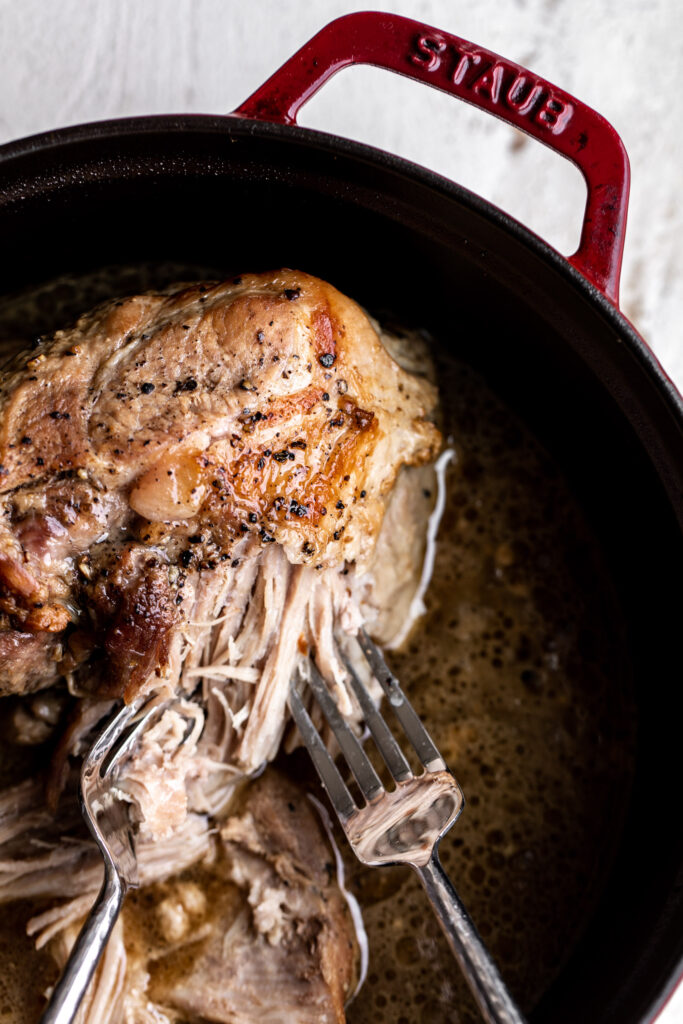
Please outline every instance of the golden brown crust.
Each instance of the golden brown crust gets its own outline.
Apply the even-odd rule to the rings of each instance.
[[[98,688],[98,693],[108,692],[118,697],[122,690],[126,701],[132,700],[156,668],[166,664],[169,652],[171,632],[178,619],[166,567],[159,566],[152,558],[135,568],[133,577],[124,582],[127,573],[131,571],[128,565],[130,559],[124,556],[109,590],[110,601],[113,588],[118,584],[115,610],[105,634],[103,644],[106,660],[106,670]]]
[[[91,475],[107,487],[132,487],[131,505],[149,518],[182,519],[201,513],[203,497],[213,512],[218,469],[224,519],[233,518],[236,529],[255,512],[264,531],[286,545],[290,560],[329,563],[362,555],[380,525],[382,502],[399,466],[431,459],[440,442],[438,433],[428,419],[435,397],[429,384],[403,372],[386,353],[368,319],[356,304],[322,281],[294,271],[281,271],[208,287],[201,284],[133,298],[84,317],[72,330],[60,332],[4,381],[0,407],[0,461],[4,467],[0,488],[5,492],[70,471]],[[177,472],[191,478],[186,492],[175,487]]]
[[[369,560],[383,517],[386,497],[401,466],[430,461],[439,449],[440,435],[430,419],[437,398],[432,384],[401,369],[387,353],[366,313],[330,285],[300,272],[285,270],[214,284],[183,285],[105,305],[22,356],[0,378],[0,608],[15,628],[58,633],[74,620],[75,596],[91,577],[91,568],[81,560],[104,537],[147,542],[158,534],[199,537],[220,554],[249,532],[264,544],[281,543],[290,562],[325,567],[353,561],[361,569]],[[160,626],[128,676],[136,678],[168,649],[163,637],[175,620],[158,586],[132,602]],[[132,610],[104,646],[114,666],[120,649],[142,644]]]

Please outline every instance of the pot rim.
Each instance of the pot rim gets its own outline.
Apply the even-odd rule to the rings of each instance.
[[[632,354],[657,385],[683,429],[683,396],[645,339],[617,306],[579,271],[555,248],[511,215],[469,189],[436,172],[380,148],[316,129],[247,118],[234,114],[176,114],[171,113],[118,118],[84,123],[51,130],[8,142],[0,146],[0,176],[6,164],[15,159],[33,156],[76,143],[112,140],[126,136],[154,135],[175,132],[181,136],[187,133],[213,131],[219,134],[261,135],[272,138],[282,137],[332,152],[336,151],[398,172],[461,203],[509,233],[554,267],[557,272],[595,306],[627,343]],[[0,208],[4,205],[0,191]]]
[[[646,341],[618,307],[552,246],[515,218],[474,192],[438,173],[380,148],[317,129],[248,118],[233,114],[177,114],[169,113],[118,118],[83,123],[38,133],[0,145],[0,213],[3,206],[19,202],[25,197],[25,189],[19,188],[15,197],[11,189],[3,195],[2,176],[6,166],[14,160],[33,157],[78,143],[101,142],[122,138],[175,134],[181,137],[186,134],[214,132],[218,135],[260,136],[272,139],[285,138],[306,147],[314,146],[330,153],[339,153],[398,173],[459,203],[511,235],[554,269],[557,274],[582,297],[587,300],[619,336],[631,356],[654,385],[681,433],[681,450],[683,454],[683,396]],[[641,1024],[654,1024],[683,980],[683,953],[677,960],[661,990],[641,1020]]]

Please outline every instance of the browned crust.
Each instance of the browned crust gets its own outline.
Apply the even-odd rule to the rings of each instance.
[[[103,643],[105,665],[102,680],[98,686],[98,694],[110,696],[123,696],[126,701],[132,700],[150,677],[167,663],[172,633],[179,616],[170,585],[166,568],[148,562],[137,568],[133,582],[125,583],[129,559],[124,555],[113,583],[107,586],[107,603],[116,609],[107,617]]]
[[[80,561],[95,540],[125,523],[122,542],[150,537],[160,529],[201,533],[227,558],[235,539],[249,532],[282,545],[290,562],[322,567],[353,561],[366,565],[382,520],[385,500],[401,465],[425,462],[435,456],[441,437],[430,420],[436,393],[426,381],[404,372],[388,355],[363,310],[324,281],[296,271],[285,270],[218,283],[176,287],[107,304],[15,360],[12,370],[0,376],[0,502],[5,501],[0,560],[0,611],[9,627],[42,635],[59,634],[79,615],[77,604],[90,593],[90,567]],[[106,692],[131,694],[166,663],[178,615],[165,571],[149,569],[145,578],[107,586],[93,626],[109,667],[101,683]],[[28,498],[43,495],[35,508]]]
[[[55,659],[59,652],[59,645],[53,634],[37,632],[27,632],[15,629],[0,630],[0,696],[28,693],[49,685],[54,682],[58,674],[57,663]]]

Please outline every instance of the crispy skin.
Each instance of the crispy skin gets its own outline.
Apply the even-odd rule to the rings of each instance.
[[[123,543],[163,544],[166,561],[178,561],[189,537],[204,547],[192,549],[193,555],[227,556],[239,537],[255,532],[262,544],[281,543],[290,562],[328,567],[354,561],[361,570],[371,555],[389,493],[400,466],[428,462],[437,452],[441,437],[430,420],[436,392],[425,380],[407,373],[390,358],[364,311],[330,285],[297,271],[279,271],[219,284],[180,286],[107,304],[17,359],[0,378],[0,611],[7,629],[60,634],[90,605],[94,574],[119,561]],[[97,601],[97,627],[122,689],[163,665],[170,646],[166,635],[176,621],[160,568],[151,587],[141,577],[107,613],[120,621],[108,621]],[[156,638],[140,650],[144,619],[152,615]],[[7,689],[0,669],[0,693]]]

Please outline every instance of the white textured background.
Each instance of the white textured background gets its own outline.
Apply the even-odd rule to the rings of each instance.
[[[625,142],[632,164],[632,193],[622,286],[622,308],[649,342],[672,377],[683,390],[683,342],[679,325],[683,311],[683,201],[683,105],[679,94],[683,62],[683,4],[678,0],[426,0],[359,3],[347,0],[63,0],[0,0],[0,142],[67,124],[119,116],[163,112],[228,112],[249,95],[283,60],[333,16],[368,7],[409,15],[468,38],[528,67],[593,106],[617,127]],[[585,192],[578,170],[549,151],[490,117],[438,93],[376,69],[362,68],[342,72],[306,108],[301,123],[366,141],[410,158],[453,178],[501,206],[567,254],[577,245]],[[683,990],[661,1015],[660,1024],[683,1024]]]

